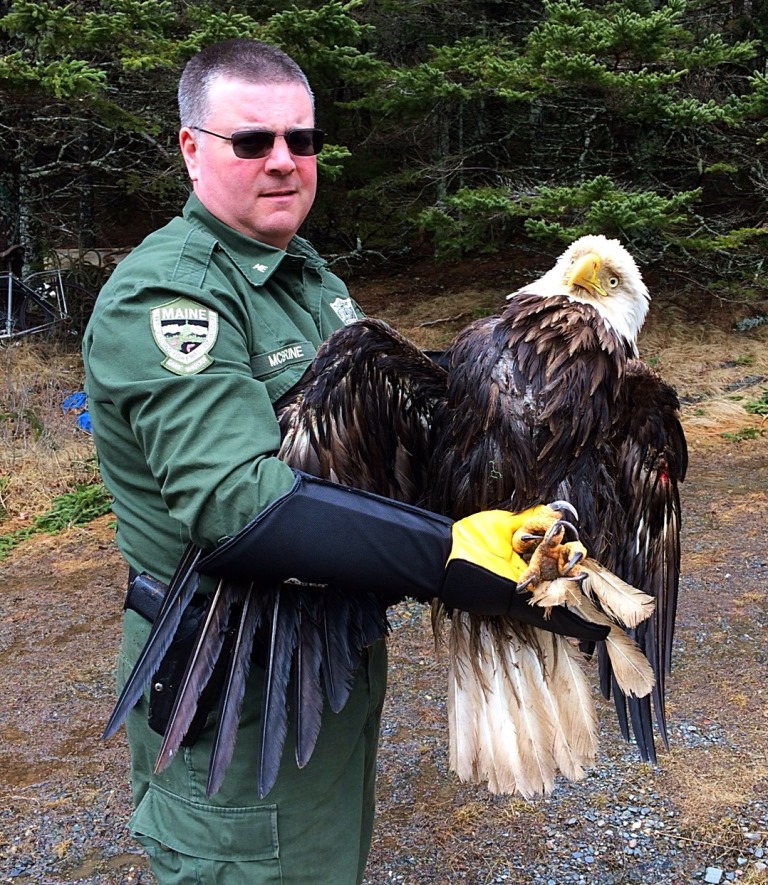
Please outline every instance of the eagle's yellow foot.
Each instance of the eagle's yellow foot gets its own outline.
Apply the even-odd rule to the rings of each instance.
[[[530,555],[528,568],[521,574],[517,588],[521,590],[534,588],[543,582],[553,581],[561,577],[568,577],[573,580],[581,580],[586,575],[572,575],[572,570],[587,554],[586,548],[578,540],[578,535],[574,526],[561,518],[551,523],[542,537],[524,530],[528,527],[523,527],[513,540],[513,547],[520,547],[520,555],[526,558],[525,554],[529,552],[529,545],[536,544]],[[572,531],[577,540],[565,541],[566,531]]]
[[[559,500],[533,508],[535,515],[529,516],[513,537],[513,548],[522,558],[528,561],[536,548],[556,521],[560,520],[571,534],[572,540],[578,540],[578,532],[575,526],[579,518],[576,509],[568,502]]]

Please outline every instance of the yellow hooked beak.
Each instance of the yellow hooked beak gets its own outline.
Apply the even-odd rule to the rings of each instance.
[[[602,264],[597,254],[590,252],[574,261],[566,280],[567,286],[578,286],[592,293],[607,297],[607,293],[598,279],[598,272]]]

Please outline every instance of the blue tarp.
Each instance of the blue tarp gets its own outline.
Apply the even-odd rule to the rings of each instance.
[[[87,407],[87,397],[85,391],[78,391],[67,395],[62,402],[62,408],[63,412],[77,412],[76,426],[85,432],[90,434],[92,431],[90,419]]]

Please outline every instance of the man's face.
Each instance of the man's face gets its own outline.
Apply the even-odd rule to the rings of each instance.
[[[295,156],[290,153],[283,138],[276,138],[271,152],[265,157],[257,159],[241,159],[235,156],[231,142],[185,127],[180,130],[180,146],[195,193],[206,208],[218,219],[241,233],[283,250],[309,213],[316,193],[317,171],[316,156]],[[221,135],[230,136],[236,131],[248,129],[265,129],[281,134],[290,129],[314,127],[311,99],[301,83],[271,84],[256,84],[229,78],[217,78],[209,86],[209,117],[198,125]]]

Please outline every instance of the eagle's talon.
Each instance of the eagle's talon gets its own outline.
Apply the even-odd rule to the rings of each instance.
[[[565,526],[566,524],[564,520],[558,519],[550,526],[546,532],[542,541],[542,544],[553,548],[559,545],[565,533]]]
[[[563,575],[567,575],[570,577],[569,573],[574,566],[584,558],[584,552],[580,550],[576,550],[565,565],[562,570]],[[586,573],[582,573],[578,576],[571,577],[574,580],[582,580],[587,577]]]
[[[574,522],[579,522],[579,516],[575,507],[565,500],[558,500],[552,502],[547,505],[551,510],[557,511],[562,514],[565,512],[569,513],[572,517]]]
[[[579,541],[579,536],[578,531],[575,525],[569,521],[565,520],[560,520],[560,524],[562,525],[565,530],[564,535],[572,541]]]
[[[538,575],[534,572],[529,574],[522,580],[517,583],[517,590],[521,592],[528,589],[532,585],[535,583],[538,583]]]
[[[545,535],[544,533],[539,533],[521,532],[517,534],[517,538],[521,541],[540,541],[544,539]]]

